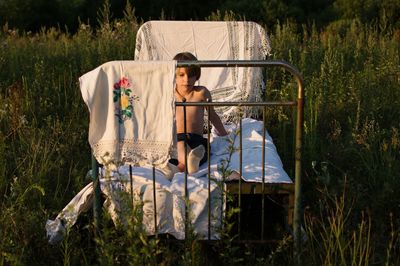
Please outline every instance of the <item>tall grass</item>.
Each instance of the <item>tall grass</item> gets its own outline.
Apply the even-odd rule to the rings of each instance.
[[[356,21],[335,23],[322,32],[318,34],[314,28],[300,27],[290,24],[278,25],[271,37],[275,51],[274,58],[286,59],[299,68],[303,74],[306,88],[305,127],[304,145],[305,153],[305,178],[304,191],[309,202],[315,202],[322,198],[336,198],[346,189],[346,199],[334,200],[339,205],[331,206],[325,203],[317,204],[304,203],[315,213],[322,209],[335,210],[351,207],[342,232],[358,230],[359,234],[367,234],[374,240],[369,242],[358,239],[359,243],[349,242],[358,240],[350,235],[344,237],[352,249],[357,244],[362,243],[369,253],[363,257],[361,253],[357,256],[366,259],[367,263],[384,262],[381,252],[387,247],[387,237],[396,235],[398,241],[399,205],[397,190],[399,186],[399,132],[400,92],[399,88],[400,76],[400,41],[398,29],[392,29],[381,33],[376,25],[363,25]],[[338,220],[322,221],[322,230],[334,230]],[[393,221],[388,218],[393,215],[396,226],[392,226]],[[336,213],[331,219],[342,219]],[[310,224],[312,230],[322,231]],[[280,95],[291,95],[284,90]],[[326,246],[322,249],[328,252],[330,247]],[[287,90],[293,90],[293,86],[288,86]],[[351,256],[345,259],[350,263]],[[326,255],[336,257],[335,253]],[[390,249],[398,252],[398,242],[397,249]],[[285,133],[279,131],[277,135]]]
[[[201,247],[195,242],[170,246],[147,238],[133,225],[128,234],[109,228],[95,243],[90,223],[90,214],[84,215],[61,246],[55,247],[47,245],[44,229],[46,219],[53,218],[72,197],[89,181],[84,179],[90,165],[90,151],[87,141],[88,113],[79,93],[78,77],[106,61],[133,59],[136,32],[140,24],[134,16],[134,9],[128,5],[123,20],[111,20],[105,7],[99,14],[100,28],[94,29],[82,23],[75,34],[63,33],[57,28],[43,29],[38,33],[17,32],[4,26],[0,34],[0,172],[0,265],[87,264],[116,264],[125,262],[179,264],[200,264],[204,258]],[[399,264],[399,214],[400,199],[397,193],[400,183],[399,145],[400,111],[400,30],[388,27],[382,32],[377,25],[363,25],[357,20],[336,22],[320,32],[314,26],[296,25],[289,22],[279,23],[269,31],[273,50],[272,59],[283,59],[298,67],[304,77],[306,92],[304,150],[304,205],[306,212],[304,226],[309,239],[302,247],[303,260],[315,264]],[[293,133],[289,130],[293,123],[293,112],[277,108],[269,112],[270,129],[289,174],[293,160]],[[271,252],[253,254],[251,249],[244,248],[242,257],[234,261],[256,265],[291,263],[291,239],[285,239]],[[266,98],[295,98],[295,84],[282,71],[270,70]],[[236,15],[215,13],[209,19],[233,19]],[[217,250],[208,250],[221,259],[229,253],[222,253],[223,245]],[[100,248],[102,254],[96,254],[95,244]],[[232,247],[229,242],[225,247]],[[143,256],[137,257],[139,251]]]

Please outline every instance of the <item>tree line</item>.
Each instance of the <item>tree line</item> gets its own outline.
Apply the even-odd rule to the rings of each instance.
[[[41,0],[0,0],[0,22],[2,26],[7,25],[7,28],[18,29],[24,31],[37,31],[44,27],[56,27],[62,30],[74,32],[81,22],[96,26],[99,11],[107,1],[110,6],[110,11],[114,18],[119,18],[123,16],[123,11],[128,1],[135,9],[135,16],[144,21],[152,19],[199,20],[203,20],[215,12],[232,12],[245,20],[258,22],[268,26],[274,25],[278,20],[283,21],[290,20],[297,23],[315,23],[319,28],[338,20],[357,19],[364,23],[373,22],[383,23],[396,27],[400,27],[400,0],[274,0],[195,0],[189,1],[183,0],[60,0],[53,1]]]

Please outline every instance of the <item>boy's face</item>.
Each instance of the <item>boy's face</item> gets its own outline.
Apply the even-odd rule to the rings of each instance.
[[[192,89],[196,81],[196,76],[194,75],[190,76],[189,71],[189,69],[184,67],[182,67],[176,69],[176,84],[177,88],[188,89]]]

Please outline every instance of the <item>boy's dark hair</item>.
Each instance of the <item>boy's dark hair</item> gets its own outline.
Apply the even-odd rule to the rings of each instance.
[[[173,60],[184,61],[197,61],[197,58],[192,54],[188,52],[181,52],[183,53],[179,53],[174,56]],[[199,66],[189,66],[188,69],[189,75],[190,77],[195,76],[197,81],[200,78],[201,74],[201,70]]]

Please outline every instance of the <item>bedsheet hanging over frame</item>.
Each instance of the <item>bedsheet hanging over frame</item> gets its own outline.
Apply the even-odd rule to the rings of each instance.
[[[80,87],[83,99],[90,111],[89,142],[93,153],[99,163],[106,164],[111,162],[115,164],[124,163],[135,165],[165,165],[169,158],[176,158],[176,144],[174,116],[175,103],[174,98],[174,78],[176,61],[145,62],[125,61],[113,61],[105,63],[80,77]]]
[[[264,60],[270,53],[270,41],[264,29],[259,25],[253,22],[240,22],[236,21],[224,22],[190,21],[149,21],[142,25],[137,34],[135,53],[135,60],[170,60],[179,52],[191,52],[200,60]],[[233,101],[260,101],[264,88],[262,68],[240,67],[234,68],[202,68],[202,74],[199,80],[199,84],[208,88],[212,92],[213,101],[222,101],[226,102]],[[225,122],[234,116],[237,108],[228,106],[215,108],[217,112]],[[252,108],[244,111],[247,117],[256,114],[255,110]]]

